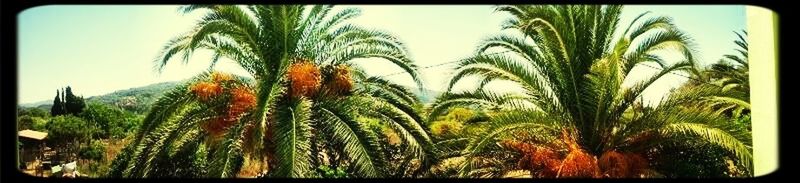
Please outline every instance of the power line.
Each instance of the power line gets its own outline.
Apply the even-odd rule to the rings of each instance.
[[[432,65],[427,66],[418,68],[418,70],[421,70],[436,67],[443,66],[449,64],[465,61],[464,60],[475,58],[476,57],[467,57],[469,58],[465,58],[457,60],[447,62],[438,64]],[[377,77],[384,77],[393,76],[395,75],[407,73],[408,72],[402,71],[400,72],[399,72],[383,75]],[[504,53],[510,52],[512,51],[502,51],[504,52],[499,52],[487,54],[482,55],[482,56],[486,56]]]

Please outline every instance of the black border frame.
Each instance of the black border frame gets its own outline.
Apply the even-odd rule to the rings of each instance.
[[[628,0],[608,1],[588,1],[517,0],[456,2],[438,1],[386,1],[352,0],[313,1],[301,0],[289,2],[284,1],[274,2],[256,0],[252,1],[241,0],[213,1],[204,0],[198,1],[176,0],[161,1],[155,0],[120,0],[112,2],[101,0],[2,0],[0,4],[0,9],[2,28],[2,54],[3,66],[0,66],[4,71],[1,72],[9,85],[13,84],[13,89],[9,87],[2,91],[6,93],[3,98],[4,118],[0,133],[1,148],[0,155],[0,182],[76,182],[143,182],[158,181],[171,182],[175,181],[182,182],[247,182],[284,181],[295,182],[299,181],[320,182],[338,181],[355,182],[365,181],[369,182],[380,181],[405,181],[400,179],[380,179],[376,180],[364,179],[271,179],[267,180],[259,179],[198,179],[178,178],[166,179],[162,178],[154,179],[58,179],[34,177],[20,172],[15,164],[17,153],[11,144],[16,144],[16,112],[18,91],[17,68],[17,15],[28,8],[45,5],[81,4],[88,5],[153,5],[209,3],[220,4],[319,4],[323,3],[336,4],[406,4],[410,5],[479,4],[616,4],[672,4],[689,5],[712,4],[732,4],[760,6],[771,10],[778,15],[775,21],[777,29],[776,48],[777,54],[776,78],[778,90],[777,94],[779,135],[778,143],[779,167],[772,173],[758,177],[741,179],[687,179],[683,178],[675,179],[560,179],[556,180],[546,179],[529,180],[525,179],[408,179],[412,181],[429,182],[447,181],[460,182],[487,181],[491,182],[540,181],[549,182],[592,181],[628,181],[659,182],[663,181],[672,182],[705,182],[709,181],[740,182],[760,182],[778,180],[786,177],[788,157],[787,148],[781,139],[788,137],[788,122],[780,123],[783,118],[782,108],[785,108],[788,102],[782,102],[787,95],[782,95],[788,87],[779,87],[787,75],[787,62],[781,62],[782,51],[790,35],[780,34],[788,25],[785,11],[789,6],[782,6],[769,2],[753,0],[711,0],[699,1],[685,0],[663,1],[634,1]]]

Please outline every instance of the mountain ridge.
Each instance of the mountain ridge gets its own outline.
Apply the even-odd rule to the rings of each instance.
[[[98,102],[116,106],[133,112],[140,113],[146,112],[150,105],[163,95],[167,91],[188,80],[181,80],[179,81],[171,81],[155,83],[142,86],[118,90],[104,94],[87,97],[85,98],[86,103],[93,102]],[[427,89],[427,88],[422,91],[418,88],[414,87],[405,86],[419,98],[421,102],[427,104],[432,102],[443,92]],[[44,100],[37,102],[18,104],[18,106],[27,108],[36,107],[49,111],[51,106],[52,106],[53,100]]]

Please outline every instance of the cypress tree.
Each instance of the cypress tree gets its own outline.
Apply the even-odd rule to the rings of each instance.
[[[58,89],[57,91],[57,94],[53,102],[53,106],[51,108],[51,116],[56,116],[64,114],[65,112],[64,106],[60,96],[61,92],[60,93]]]
[[[63,96],[66,98],[65,107],[66,105],[66,112],[70,114],[76,115],[76,116],[82,112],[85,106],[85,104],[82,98],[75,96],[72,92],[71,87],[67,86],[65,93],[67,95]]]
[[[67,97],[66,92],[64,88],[62,88],[61,91],[61,106],[62,114],[66,114],[68,113],[67,104]]]

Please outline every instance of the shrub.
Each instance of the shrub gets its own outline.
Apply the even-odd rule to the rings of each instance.
[[[329,167],[325,165],[320,165],[317,169],[320,174],[321,174],[322,178],[348,178],[348,174],[340,167],[338,167],[334,169]]]
[[[101,142],[97,141],[93,141],[90,146],[84,147],[79,150],[79,157],[83,159],[95,160],[98,161],[102,160],[105,152],[105,147]]]
[[[463,128],[463,124],[461,122],[452,120],[445,120],[441,121],[437,121],[433,122],[430,126],[431,132],[433,136],[441,138],[451,137],[451,136],[459,134]]]

